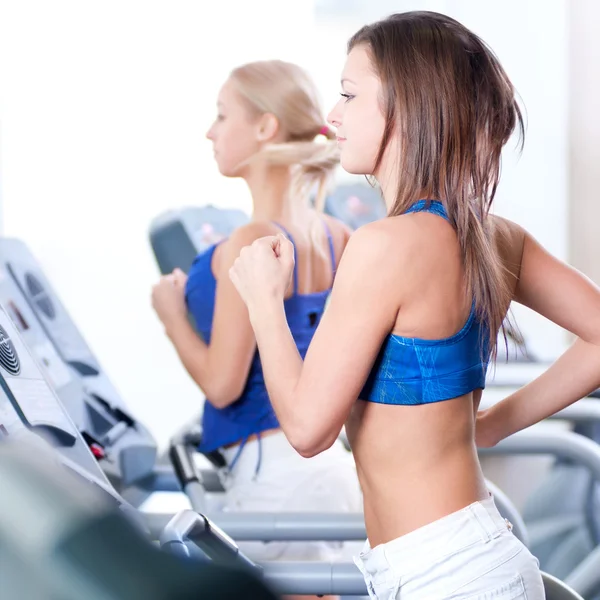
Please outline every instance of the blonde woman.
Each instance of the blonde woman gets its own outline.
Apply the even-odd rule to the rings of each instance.
[[[322,316],[338,263],[349,237],[349,230],[342,222],[321,213],[327,185],[339,161],[339,149],[320,109],[314,84],[300,67],[279,60],[249,63],[234,70],[219,92],[216,119],[207,134],[222,176],[244,178],[252,195],[253,207],[252,221],[198,256],[187,277],[179,271],[162,278],[153,291],[153,305],[188,372],[205,394],[202,451],[222,450],[228,464],[226,511],[362,511],[354,461],[339,441],[315,459],[302,458],[287,441],[269,400],[248,311],[227,274],[243,247],[262,237],[283,232],[293,245],[295,267],[285,297],[285,314],[297,350],[303,357]],[[254,543],[241,546],[255,560],[335,560],[341,545],[315,543]],[[188,310],[192,314],[203,339],[198,336],[187,320]],[[312,192],[316,192],[316,202],[310,201]]]

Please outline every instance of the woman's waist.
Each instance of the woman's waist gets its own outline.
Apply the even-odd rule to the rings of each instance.
[[[438,453],[419,454],[412,448],[406,448],[393,456],[378,456],[370,449],[368,457],[358,450],[355,457],[364,500],[367,535],[372,545],[384,543],[407,534],[488,496],[484,478],[475,449],[472,444],[464,444]]]

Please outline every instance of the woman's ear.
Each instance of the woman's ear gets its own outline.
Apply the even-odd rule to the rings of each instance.
[[[271,113],[265,113],[259,118],[257,137],[258,141],[263,142],[269,142],[275,139],[280,130],[279,121],[276,116]]]

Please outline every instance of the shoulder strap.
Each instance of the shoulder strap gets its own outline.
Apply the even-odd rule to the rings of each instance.
[[[293,294],[296,295],[298,291],[298,268],[297,253],[295,243],[291,234],[280,224],[274,221],[271,222],[280,229],[289,239],[292,243],[294,251],[294,260],[293,283]]]
[[[332,270],[333,275],[335,276],[336,268],[335,250],[332,236],[331,231],[325,219],[322,219],[323,224],[328,241],[329,245]]]
[[[440,201],[426,200],[420,200],[414,204],[406,210],[405,214],[416,212],[425,212],[435,214],[443,218],[448,221],[449,219],[448,215],[444,206]]]

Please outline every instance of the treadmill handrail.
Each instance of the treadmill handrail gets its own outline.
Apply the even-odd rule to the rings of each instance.
[[[269,513],[263,512],[217,512],[207,516],[230,536],[237,541],[362,541],[367,539],[363,513],[320,513],[314,512],[306,513],[284,512]],[[508,497],[490,481],[486,480],[486,484],[494,499],[501,514],[512,523],[514,535],[527,546],[529,542],[527,530],[522,518]],[[145,513],[147,526],[155,537],[159,537],[173,515]]]
[[[237,513],[219,512],[208,515],[211,521],[237,541],[316,541],[364,541],[366,537],[363,513],[269,513],[263,512]],[[147,524],[151,531],[159,536],[173,516],[171,514],[145,514]]]
[[[368,595],[364,577],[354,563],[283,562],[272,562],[264,564],[264,577],[267,584],[280,594],[311,595],[335,595],[364,596]],[[578,600],[584,599],[566,584],[561,582],[554,577],[542,571],[541,573],[546,593],[547,600],[567,599]]]
[[[574,423],[585,422],[600,422],[600,400],[588,397],[580,400],[547,418],[551,420],[566,420]],[[493,394],[489,394],[483,393],[480,406],[480,410],[489,408],[501,400],[496,390]],[[489,401],[494,396],[498,396],[497,400]]]
[[[596,596],[600,591],[600,546],[594,549],[565,579],[564,582],[585,598],[591,598]]]
[[[574,422],[600,422],[600,400],[592,398],[584,398],[553,415],[549,418],[556,420],[566,420]]]
[[[363,575],[354,563],[294,562],[280,561],[282,562],[268,562],[263,565],[263,573],[266,583],[278,593],[292,595],[346,595],[367,596],[368,592]]]
[[[224,532],[206,517],[186,508],[173,516],[159,537],[160,546],[165,549],[180,555],[190,555],[186,545],[187,541],[193,542],[210,559],[222,564],[233,564],[243,567],[259,570],[259,566],[254,563],[239,551],[237,544]]]
[[[587,468],[595,479],[600,482],[600,446],[582,435],[569,431],[556,430],[551,432],[532,429],[528,429],[516,433],[503,440],[493,447],[489,448],[479,448],[478,453],[485,455],[551,455],[576,462]]]

